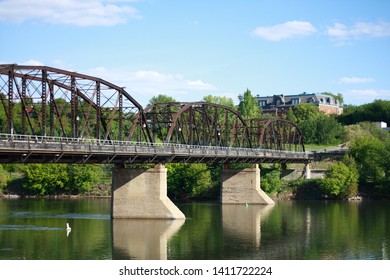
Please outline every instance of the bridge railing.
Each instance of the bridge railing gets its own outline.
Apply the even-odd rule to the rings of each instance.
[[[230,163],[238,162],[249,163],[262,162],[266,163],[289,162],[301,163],[310,161],[311,157],[310,153],[279,150],[245,148],[235,147],[211,146],[189,145],[173,143],[157,143],[93,139],[27,135],[11,134],[0,134],[0,162],[7,163],[17,163],[40,162],[42,161],[58,163],[62,162],[103,163],[126,163],[181,162],[197,162],[212,163],[217,162]]]
[[[187,149],[200,150],[214,150],[232,152],[255,152],[266,152],[270,153],[275,152],[279,154],[282,153],[284,154],[307,155],[311,153],[307,152],[294,151],[282,150],[274,150],[258,148],[229,147],[219,146],[212,146],[192,145],[172,143],[155,143],[145,142],[123,141],[104,139],[73,138],[65,137],[31,135],[9,134],[0,133],[0,140],[11,142],[25,142],[33,144],[44,143],[48,144],[53,143],[57,143],[65,145],[79,145],[100,146],[123,147],[143,147],[164,148]]]

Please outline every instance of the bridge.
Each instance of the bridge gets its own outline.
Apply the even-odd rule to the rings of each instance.
[[[166,196],[166,170],[163,164],[172,162],[193,163],[220,163],[225,165],[222,177],[222,203],[244,203],[273,204],[272,200],[260,189],[258,163],[308,163],[311,159],[309,154],[305,152],[302,134],[296,125],[284,119],[245,119],[237,112],[226,106],[204,102],[177,102],[152,104],[144,108],[123,88],[99,78],[74,72],[46,66],[28,66],[13,64],[2,64],[0,70],[0,163],[111,163],[116,165],[113,177],[113,218],[182,218],[183,216]],[[228,164],[237,162],[252,163],[254,168],[239,171],[228,168]],[[124,168],[125,164],[152,163],[156,164],[155,168],[144,170]],[[132,207],[138,199],[142,201],[142,205]],[[149,205],[151,209],[145,212],[145,205]],[[240,186],[244,184],[248,184],[248,190]]]

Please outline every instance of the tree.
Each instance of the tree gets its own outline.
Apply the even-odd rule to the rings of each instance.
[[[313,104],[308,103],[304,103],[294,107],[293,112],[289,112],[293,110],[289,110],[288,119],[291,120],[296,120],[297,124],[301,130],[306,143],[319,144],[334,144],[338,143],[342,135],[343,130],[341,125],[337,121],[335,117],[327,115],[320,111],[319,111],[318,107]]]
[[[342,123],[346,125],[350,124],[354,124],[366,121],[370,122],[374,122],[383,121],[390,124],[390,101],[384,100],[375,100],[374,102],[357,106],[347,106],[344,111],[342,115],[338,116],[338,120]]]
[[[208,197],[208,192],[211,192],[212,183],[210,171],[205,164],[167,164],[166,166],[168,170],[168,195],[175,198],[185,199],[190,198],[195,198]]]
[[[223,96],[218,96],[206,95],[208,96],[204,96],[203,99],[204,101],[210,103],[217,104],[229,107],[229,108],[236,109],[236,107],[232,98],[230,98]]]
[[[174,103],[177,102],[174,98],[163,94],[160,94],[160,95],[153,97],[149,100],[148,106],[155,103],[166,103],[170,102]]]
[[[69,179],[66,168],[66,164],[56,164],[52,165],[46,164],[30,164],[25,167],[24,171],[26,176],[25,179],[25,184],[23,184],[23,188],[28,192],[35,195],[42,195],[63,193],[65,187]]]
[[[84,193],[89,190],[91,186],[98,182],[102,175],[103,175],[103,171],[101,167],[97,165],[90,164],[86,165],[77,164],[67,165],[67,169],[69,180],[64,189],[67,193],[76,194],[80,194]]]
[[[260,117],[261,112],[261,108],[258,106],[256,98],[252,96],[251,92],[248,88],[245,93],[243,95],[239,95],[239,101],[238,110],[242,117],[245,119],[257,118]]]
[[[277,192],[281,187],[282,186],[282,182],[280,178],[281,170],[280,166],[275,166],[272,168],[268,169],[262,168],[261,171],[261,178],[260,176],[261,182],[261,189],[268,194],[273,194]]]
[[[7,171],[2,167],[4,166],[0,164],[0,194],[5,187],[6,187],[9,180],[9,176]]]
[[[321,113],[316,105],[309,103],[302,103],[294,107],[293,108],[293,112],[298,124],[305,121],[309,120],[313,120],[317,118]]]
[[[359,181],[363,185],[370,186],[373,191],[378,187],[383,185],[384,182],[387,182],[389,173],[390,157],[390,141],[383,142],[376,138],[372,136],[362,136],[351,142],[350,149],[350,153],[352,157],[356,160],[361,180]]]
[[[357,193],[358,178],[358,173],[356,168],[353,164],[349,167],[342,162],[338,162],[331,166],[329,170],[326,170],[325,177],[320,184],[321,186],[327,194],[337,198],[345,198],[355,196]]]

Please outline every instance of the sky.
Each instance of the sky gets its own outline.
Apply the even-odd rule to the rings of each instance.
[[[22,65],[44,65],[96,76],[122,87],[142,105],[146,106],[151,98],[160,94],[164,94],[182,102],[199,101],[206,95],[231,97],[238,105],[238,96],[249,89],[253,95],[293,94],[330,92],[343,94],[345,104],[359,105],[372,102],[376,99],[390,100],[390,1],[382,0],[192,0],[0,0],[0,63],[16,63]]]

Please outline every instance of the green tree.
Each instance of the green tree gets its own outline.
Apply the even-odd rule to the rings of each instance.
[[[370,122],[376,122],[383,121],[389,124],[390,122],[390,101],[386,100],[375,100],[374,102],[357,106],[348,106],[344,109],[344,113],[338,117],[340,122],[346,125],[350,124],[354,124],[367,121]]]
[[[368,187],[368,190],[378,195],[382,193],[390,194],[390,186],[388,185],[390,172],[390,140],[385,141],[381,141],[373,136],[362,136],[351,142],[350,149],[350,154],[356,161],[360,176],[360,185]]]
[[[9,173],[4,169],[2,164],[0,164],[0,193],[2,193],[2,192],[7,185],[7,184],[9,180]]]
[[[292,108],[295,117],[298,124],[308,120],[313,120],[317,119],[320,115],[321,113],[316,105],[309,103],[302,103]]]
[[[238,110],[242,117],[245,119],[257,118],[260,117],[261,112],[261,108],[258,106],[256,98],[252,96],[251,92],[248,88],[243,95],[238,95],[239,101]]]
[[[275,194],[281,188],[282,184],[282,182],[280,178],[281,172],[281,170],[279,166],[273,166],[275,167],[269,169],[263,168],[261,170],[261,178],[260,176],[261,184],[261,189],[268,194]]]
[[[342,136],[343,129],[341,125],[334,116],[330,116],[323,113],[319,111],[318,107],[313,104],[305,103],[297,105],[290,114],[290,109],[288,117],[289,120],[295,120],[301,130],[306,143],[319,144],[335,144],[339,142]]]
[[[210,103],[217,104],[229,107],[229,108],[236,109],[236,107],[232,98],[230,98],[223,96],[218,96],[206,95],[208,96],[204,96],[203,99],[204,101]]]
[[[78,165],[74,164],[67,166],[67,171],[69,176],[69,180],[64,189],[67,193],[78,194],[82,194],[88,191],[91,187],[93,185],[98,182],[103,175],[103,171],[101,167],[97,165],[90,164],[86,165]]]
[[[51,165],[47,164],[27,164],[24,170],[26,176],[25,181],[23,188],[28,192],[35,195],[42,195],[63,193],[69,179],[66,168],[66,164],[55,164]]]
[[[167,164],[166,166],[168,170],[168,195],[171,197],[183,199],[196,198],[208,197],[209,192],[212,191],[212,183],[210,170],[208,169],[206,164],[176,164]]]
[[[177,102],[174,98],[163,94],[160,94],[160,95],[153,97],[149,100],[148,106],[155,103],[164,103],[173,102],[171,103]]]
[[[353,164],[349,167],[342,162],[338,162],[331,166],[329,170],[326,171],[325,176],[321,183],[321,187],[323,188],[326,193],[334,197],[341,198],[345,198],[355,196],[357,193],[358,177],[358,173],[356,169]]]

